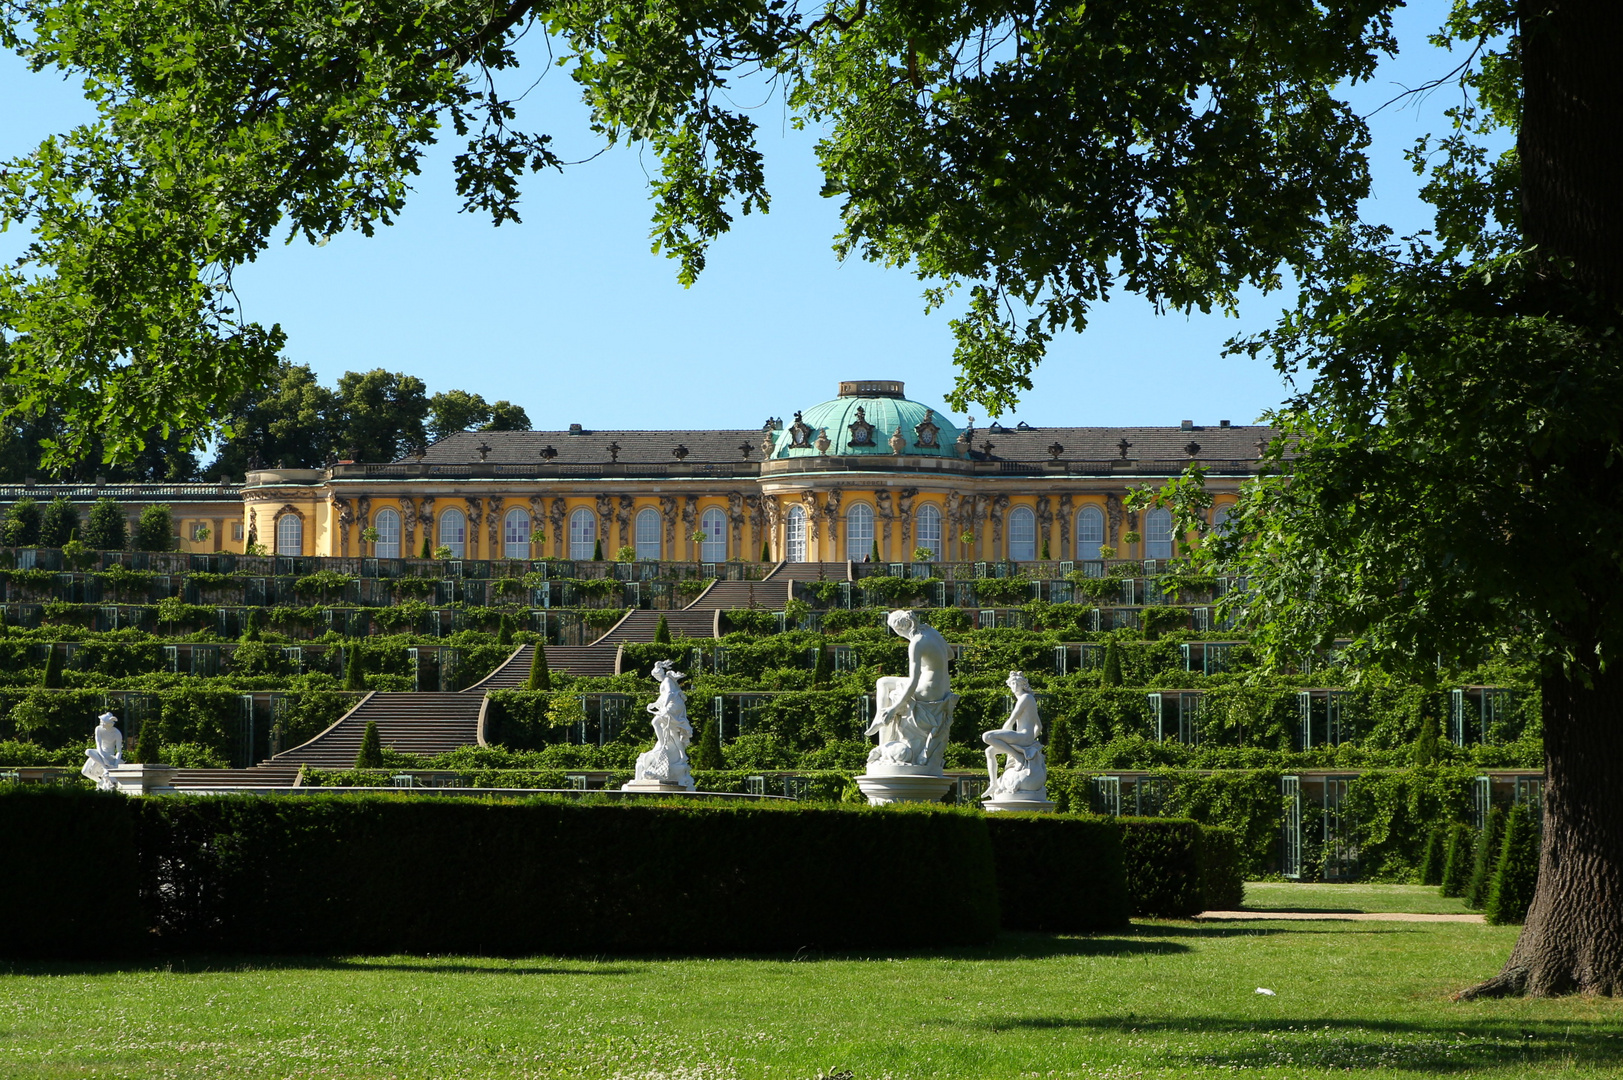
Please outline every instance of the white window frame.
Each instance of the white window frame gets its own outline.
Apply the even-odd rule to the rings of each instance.
[[[785,530],[785,557],[787,562],[807,562],[807,518],[804,508],[798,504],[791,507],[786,517]]]
[[[1150,559],[1170,559],[1173,554],[1173,527],[1171,511],[1165,507],[1156,507],[1149,510],[1145,517],[1144,540],[1144,557]]]
[[[716,507],[712,507],[705,510],[700,516],[699,528],[706,536],[700,547],[700,562],[711,563],[725,562],[727,558],[727,524],[725,512]]]
[[[400,513],[392,508],[386,508],[379,511],[373,520],[373,527],[377,530],[378,540],[374,546],[376,557],[393,559],[401,557],[402,533],[401,529],[402,521]]]
[[[276,555],[303,555],[303,521],[296,513],[286,513],[277,518],[275,527],[276,545]]]
[[[462,559],[466,557],[467,535],[468,528],[466,515],[459,509],[452,507],[441,512],[438,523],[438,546],[450,548],[452,559]]]
[[[520,508],[512,508],[504,516],[503,529],[504,556],[509,559],[529,559],[532,521],[530,511]]]
[[[1021,506],[1013,509],[1009,515],[1008,558],[1012,561],[1034,562],[1038,557],[1037,535],[1037,525],[1035,513],[1030,507]]]
[[[635,543],[638,560],[658,561],[662,558],[661,535],[662,520],[659,511],[651,507],[646,507],[637,513],[635,520]]]
[[[872,554],[875,532],[875,514],[873,508],[865,503],[854,503],[848,511],[846,517],[846,540],[848,561],[861,562]]]
[[[1081,508],[1078,512],[1076,522],[1076,547],[1075,558],[1080,561],[1101,559],[1100,550],[1105,540],[1105,517],[1103,511],[1097,506],[1089,505]]]
[[[596,514],[588,508],[582,507],[571,512],[569,519],[569,558],[578,561],[590,561],[593,557],[598,535],[598,523]]]
[[[942,556],[942,516],[940,511],[934,504],[925,504],[915,512],[915,532],[916,540],[915,547],[927,548],[933,552],[933,560],[940,560]]]

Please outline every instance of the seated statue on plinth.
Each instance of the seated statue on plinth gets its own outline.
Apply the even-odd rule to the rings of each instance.
[[[945,746],[949,738],[956,696],[950,692],[948,665],[951,649],[937,630],[919,620],[910,610],[892,611],[886,620],[891,629],[909,641],[907,677],[880,677],[876,684],[876,714],[865,734],[878,735],[878,745],[869,753],[869,772],[876,766],[909,766],[940,773],[944,765]]]
[[[656,738],[655,746],[639,756],[636,763],[634,780],[622,786],[627,790],[695,789],[686,752],[692,738],[692,728],[688,718],[684,692],[678,684],[685,674],[674,670],[673,661],[661,660],[654,665],[651,676],[661,683],[656,703],[648,706]]]
[[[986,758],[990,783],[982,798],[988,802],[988,809],[1024,809],[1029,802],[1031,809],[1051,809],[1046,794],[1046,764],[1041,743],[1042,724],[1035,695],[1022,671],[1011,671],[1005,685],[1016,698],[1010,715],[1001,728],[983,733],[982,739],[987,745]],[[1003,772],[999,775],[997,757],[1004,755]]]
[[[105,712],[98,718],[100,723],[94,730],[95,747],[84,750],[87,760],[81,770],[83,776],[94,781],[100,790],[112,790],[116,786],[107,771],[122,766],[123,735],[115,725],[117,718],[109,712]]]

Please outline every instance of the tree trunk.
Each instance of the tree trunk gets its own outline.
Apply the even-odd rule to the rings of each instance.
[[[1623,125],[1623,5],[1618,0],[1520,0],[1520,29],[1524,94],[1518,142],[1524,235],[1547,257],[1570,261],[1579,284],[1614,304],[1623,303]]]
[[[1541,683],[1546,770],[1539,880],[1525,926],[1502,973],[1485,984],[1460,992],[1459,998],[1516,994],[1550,995],[1577,992],[1623,996],[1623,675],[1613,670],[1586,687],[1558,672],[1547,673]]]

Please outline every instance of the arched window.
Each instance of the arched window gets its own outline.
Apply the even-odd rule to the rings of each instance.
[[[934,505],[926,504],[917,511],[916,520],[916,546],[930,550],[932,560],[939,560],[942,555],[942,521],[940,512]]]
[[[847,514],[846,525],[847,559],[854,562],[860,562],[872,556],[874,540],[874,513],[871,507],[863,503],[857,503],[852,505]]]
[[[700,519],[700,530],[704,535],[700,552],[701,561],[709,563],[725,562],[727,557],[726,518],[722,510],[713,507],[704,511]]]
[[[1170,510],[1164,507],[1151,509],[1146,517],[1145,532],[1145,557],[1153,559],[1171,559],[1173,551],[1172,519]]]
[[[513,507],[504,517],[503,532],[505,557],[509,559],[527,559],[530,554],[530,545],[532,522],[530,511]]]
[[[1037,557],[1037,535],[1035,514],[1029,507],[1017,507],[1011,513],[1009,519],[1009,533],[1008,558],[1013,561],[1034,561]]]
[[[453,559],[465,558],[467,534],[466,518],[462,511],[452,508],[444,511],[439,517],[439,546],[449,548]]]
[[[790,562],[806,562],[806,544],[807,520],[805,510],[800,505],[794,505],[788,512],[786,524],[786,559]]]
[[[569,552],[571,560],[589,560],[593,558],[597,537],[597,519],[592,510],[585,508],[577,508],[569,517]]]
[[[652,508],[645,508],[638,513],[635,520],[635,543],[638,559],[657,561],[661,558],[661,521],[659,512]]]
[[[1095,560],[1100,558],[1100,548],[1104,541],[1105,534],[1104,530],[1105,524],[1104,514],[1098,507],[1089,505],[1082,508],[1077,515],[1076,528],[1076,552],[1075,556],[1077,560]]]
[[[392,509],[383,509],[377,515],[373,522],[379,536],[375,547],[375,557],[393,559],[401,557],[401,518],[398,512]]]
[[[276,554],[297,556],[303,554],[303,520],[293,513],[286,513],[276,520]]]
[[[1226,504],[1215,509],[1210,530],[1213,534],[1221,534],[1227,531],[1231,504]]]

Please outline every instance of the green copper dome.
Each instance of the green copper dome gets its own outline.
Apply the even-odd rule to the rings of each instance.
[[[854,380],[840,383],[840,396],[797,413],[794,421],[775,433],[773,458],[821,457],[817,443],[826,432],[828,456],[893,456],[891,441],[899,429],[903,442],[902,455],[954,457],[960,430],[949,416],[904,397],[903,382],[886,380]]]

